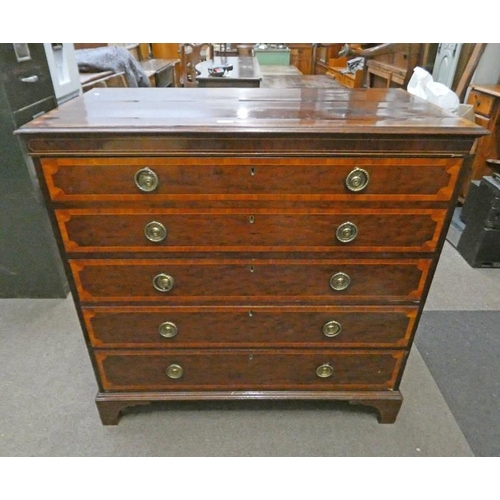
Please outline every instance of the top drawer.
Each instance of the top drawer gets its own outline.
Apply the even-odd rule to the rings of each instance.
[[[120,201],[211,200],[309,200],[366,201],[385,200],[444,201],[450,199],[462,162],[462,158],[369,158],[365,157],[331,158],[299,157],[277,158],[201,157],[190,158],[180,157],[163,157],[159,158],[46,158],[41,160],[43,171],[51,197],[55,201],[69,202],[88,201]]]

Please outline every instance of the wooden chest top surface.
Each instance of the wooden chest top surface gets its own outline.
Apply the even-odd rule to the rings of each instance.
[[[27,124],[18,131],[22,134],[67,133],[219,133],[268,133],[273,132],[286,133],[425,134],[446,134],[475,136],[484,134],[483,129],[476,125],[399,89],[193,89],[176,88],[170,89],[157,88],[149,89],[118,88],[114,89],[96,89],[66,103]]]

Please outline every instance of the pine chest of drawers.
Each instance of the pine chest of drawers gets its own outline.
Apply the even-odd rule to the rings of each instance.
[[[397,90],[135,89],[100,89],[88,93],[31,122],[19,131],[34,159],[63,258],[99,388],[96,400],[103,424],[116,424],[123,408],[155,401],[219,399],[317,399],[342,400],[378,408],[381,422],[394,422],[401,404],[400,381],[457,196],[458,179],[481,128]]]

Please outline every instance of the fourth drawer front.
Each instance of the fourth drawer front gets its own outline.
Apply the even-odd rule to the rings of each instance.
[[[414,327],[419,306],[328,306],[306,307],[282,306],[258,306],[252,307],[219,307],[209,306],[201,307],[135,306],[83,308],[83,315],[92,345],[98,348],[174,348],[207,347],[230,348],[278,346],[283,347],[373,347],[400,348],[408,346]]]

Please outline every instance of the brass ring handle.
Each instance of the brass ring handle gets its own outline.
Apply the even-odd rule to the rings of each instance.
[[[159,325],[158,330],[160,335],[165,338],[172,338],[176,336],[178,332],[178,329],[176,325],[172,322],[167,321]]]
[[[330,282],[330,286],[333,290],[337,291],[341,291],[346,289],[350,286],[351,281],[350,277],[345,273],[341,272],[338,272],[331,277]]]
[[[347,243],[351,242],[356,239],[358,233],[358,229],[355,223],[349,222],[345,222],[338,227],[336,231],[336,239],[342,243]]]
[[[324,324],[322,331],[324,336],[331,338],[338,336],[341,333],[342,329],[342,325],[338,322],[334,320],[331,320]]]
[[[136,186],[143,192],[152,192],[158,187],[159,183],[159,179],[156,173],[150,168],[146,167],[139,170],[135,173],[134,179]]]
[[[173,277],[167,274],[162,273],[155,276],[153,280],[153,285],[156,290],[160,292],[169,292],[174,286],[175,281]]]
[[[332,376],[334,371],[332,366],[328,364],[323,364],[319,366],[318,366],[316,370],[316,375],[321,378],[328,378]]]
[[[160,242],[165,240],[167,236],[167,230],[165,226],[161,223],[156,221],[150,221],[144,228],[144,233],[146,238],[150,241],[156,243]]]
[[[346,188],[353,192],[358,192],[363,190],[367,187],[369,183],[370,177],[369,173],[364,169],[356,167],[347,175],[346,180]]]
[[[169,378],[174,379],[179,379],[183,377],[184,371],[182,367],[180,365],[176,364],[171,364],[173,365],[168,366],[166,370],[166,373]]]

